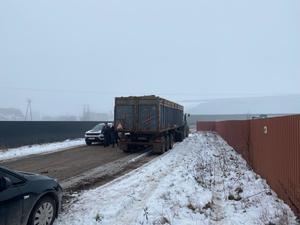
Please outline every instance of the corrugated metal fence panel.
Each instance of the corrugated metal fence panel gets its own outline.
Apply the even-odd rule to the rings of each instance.
[[[0,148],[12,147],[16,147],[26,145],[45,143],[50,142],[61,141],[72,138],[77,138],[84,137],[85,131],[90,130],[94,126],[101,122],[91,121],[29,121],[0,121]]]
[[[221,122],[216,122],[215,126],[215,130],[223,139],[227,141],[230,146],[231,146],[246,159],[246,160],[250,165],[249,157],[250,153],[249,152],[249,141],[250,135],[249,130],[250,122],[248,121],[223,121]]]
[[[198,121],[197,124],[197,131],[215,131],[215,122],[209,121]]]
[[[244,157],[256,172],[265,178],[274,191],[294,210],[298,217],[300,217],[300,115],[293,116],[277,117],[265,119],[257,119],[246,121],[197,122],[197,131],[216,131],[237,151]]]
[[[300,147],[300,116],[289,116],[287,117],[280,117],[267,119],[253,120],[251,122],[251,139],[250,148],[251,158],[253,165],[253,169],[263,177],[267,179],[268,182],[281,198],[288,203],[300,217],[300,153],[299,155]]]

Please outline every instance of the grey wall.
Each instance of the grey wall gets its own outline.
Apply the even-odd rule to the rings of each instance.
[[[62,141],[68,139],[85,137],[84,136],[85,131],[89,130],[95,125],[101,122],[93,121],[54,121],[0,121],[0,148],[15,147],[34,144],[46,143],[58,141]]]

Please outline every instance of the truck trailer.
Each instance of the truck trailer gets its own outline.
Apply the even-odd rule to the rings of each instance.
[[[163,153],[173,147],[174,142],[182,141],[186,137],[188,136],[188,128],[183,106],[168,100],[152,95],[150,96],[141,96],[119,97],[115,97],[115,110],[114,114],[115,128],[119,133],[120,139],[119,146],[124,152],[128,152],[133,149],[146,148],[150,147],[156,153]]]

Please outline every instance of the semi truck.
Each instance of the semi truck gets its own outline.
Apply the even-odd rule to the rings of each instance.
[[[115,128],[119,133],[120,139],[119,146],[124,152],[128,152],[134,149],[152,148],[153,152],[161,154],[173,147],[174,142],[179,142],[188,136],[189,131],[186,118],[187,116],[184,112],[184,107],[176,103],[154,95],[142,96],[118,97],[115,98],[115,107],[114,118]]]

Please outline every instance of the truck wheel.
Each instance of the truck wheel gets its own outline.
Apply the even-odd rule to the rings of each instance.
[[[186,130],[185,134],[185,138],[187,138],[189,135],[189,130]]]
[[[126,153],[130,152],[128,149],[128,145],[126,144],[121,144],[119,145],[121,150]]]
[[[176,140],[178,142],[182,142],[184,138],[184,136],[183,131],[180,131],[175,134]]]
[[[165,137],[161,137],[161,142],[159,143],[154,143],[153,146],[153,151],[154,153],[163,154],[165,152],[166,146],[165,148],[166,144],[166,140]]]
[[[167,135],[165,137],[165,144],[164,145],[165,151],[168,151],[169,150],[170,142],[170,137],[171,136]]]
[[[161,154],[162,154],[166,152],[167,150],[167,137],[165,136],[166,137],[162,137],[162,144],[161,151],[162,149]]]
[[[174,144],[174,137],[171,133],[170,137],[169,141],[170,139],[169,144],[169,149],[172,149]]]

